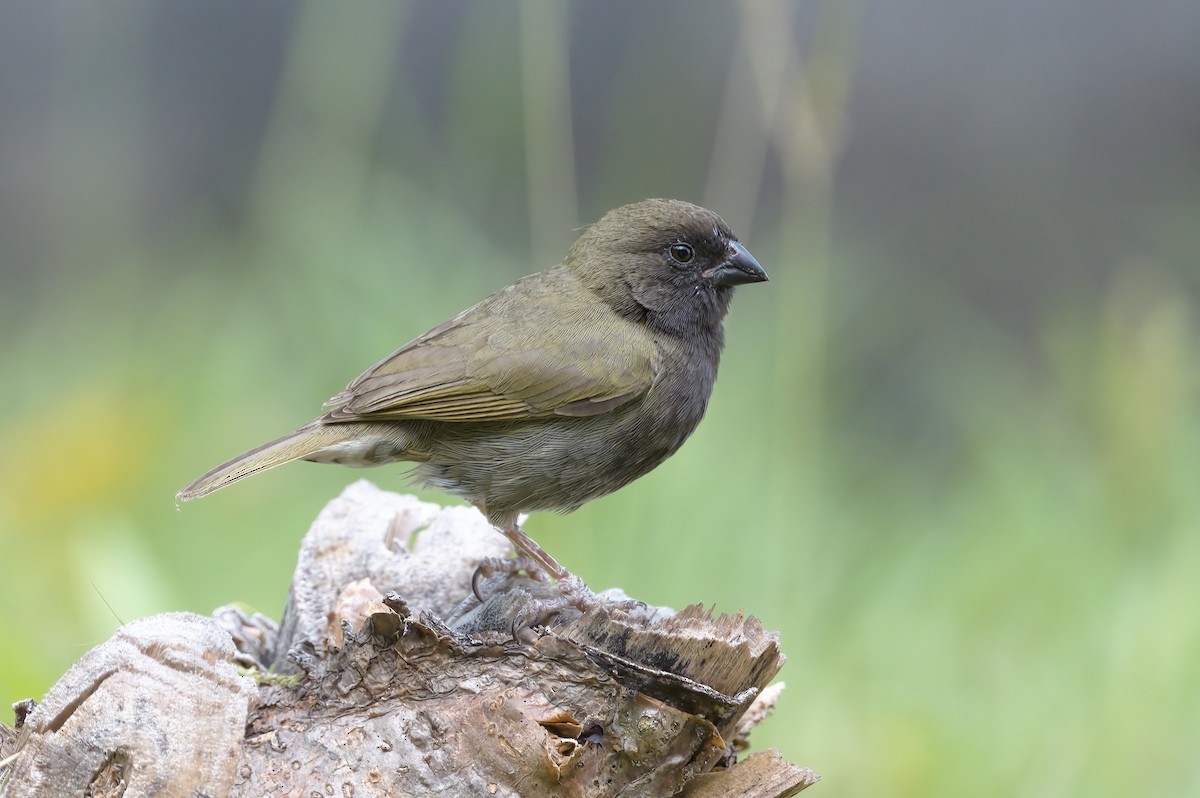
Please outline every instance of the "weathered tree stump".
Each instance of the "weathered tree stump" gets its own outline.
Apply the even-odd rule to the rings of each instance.
[[[225,607],[209,618],[179,612],[129,623],[70,669],[39,703],[18,703],[16,733],[0,726],[3,796],[424,796],[657,796],[778,798],[795,794],[817,778],[767,750],[736,761],[751,727],[769,711],[780,690],[766,687],[783,663],[775,634],[764,631],[754,617],[713,615],[696,605],[676,613],[629,600],[616,590],[595,596],[581,608],[555,606],[556,587],[505,572],[484,581],[482,602],[472,593],[471,577],[482,560],[505,554],[506,542],[472,509],[439,507],[359,481],[326,507],[304,540],[282,624]]]

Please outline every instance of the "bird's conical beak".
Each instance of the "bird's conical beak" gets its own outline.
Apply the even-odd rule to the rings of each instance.
[[[710,279],[716,286],[730,286],[747,283],[767,281],[768,275],[755,259],[741,243],[734,241],[729,244],[726,257],[716,266],[704,272],[704,276]]]

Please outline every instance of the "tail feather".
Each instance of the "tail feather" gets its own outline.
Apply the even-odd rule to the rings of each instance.
[[[210,470],[178,492],[176,498],[181,502],[205,496],[234,482],[261,471],[296,460],[307,458],[331,446],[343,443],[356,436],[356,425],[335,425],[313,424],[248,451]]]

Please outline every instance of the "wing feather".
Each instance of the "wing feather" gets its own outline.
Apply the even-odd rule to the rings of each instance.
[[[609,411],[646,393],[657,374],[658,352],[645,328],[615,313],[562,268],[525,278],[397,350],[362,374],[328,402],[327,421],[426,419],[449,422],[505,421],[547,417],[592,415]]]

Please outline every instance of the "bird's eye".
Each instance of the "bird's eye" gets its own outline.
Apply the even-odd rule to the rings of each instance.
[[[685,264],[691,261],[694,256],[694,249],[688,244],[682,242],[673,244],[669,248],[669,253],[671,258],[676,262],[680,264]]]

